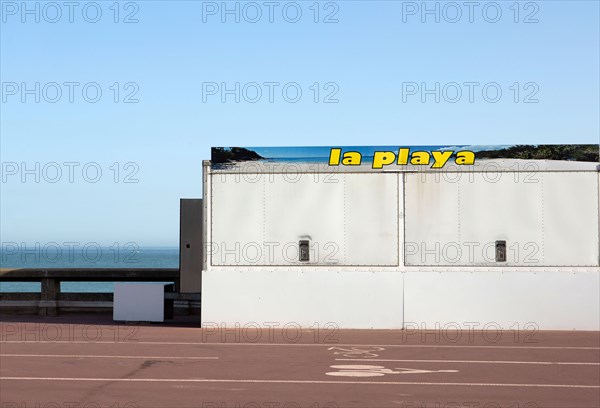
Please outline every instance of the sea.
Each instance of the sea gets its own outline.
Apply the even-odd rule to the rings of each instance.
[[[0,250],[0,268],[179,268],[179,247],[153,247],[123,246],[103,247],[95,245],[81,246],[65,246],[61,244],[56,246],[48,245],[41,247],[31,247],[3,246]],[[113,282],[61,282],[61,292],[109,293],[113,292]],[[42,284],[35,282],[0,282],[0,292],[40,292]]]

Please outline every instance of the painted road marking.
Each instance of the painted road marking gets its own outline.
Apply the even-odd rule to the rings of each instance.
[[[303,344],[297,343],[226,343],[178,342],[148,342],[131,340],[129,341],[38,341],[34,340],[30,341],[6,341],[0,341],[0,344],[84,344],[137,345],[169,345],[218,346],[275,346],[318,347],[332,347],[332,344],[310,343]],[[600,350],[600,347],[551,346],[490,346],[468,345],[370,345],[343,344],[337,344],[336,347],[372,347],[395,348],[456,348],[479,349],[528,349],[571,350]]]
[[[374,377],[383,376],[387,374],[413,374],[436,373],[457,373],[457,370],[429,370],[405,368],[388,369],[383,366],[363,365],[335,365],[329,367],[340,371],[326,373],[326,375],[334,376],[357,377]],[[400,371],[393,371],[395,370],[402,370]]]
[[[74,381],[93,382],[149,382],[157,383],[161,382],[170,383],[257,383],[280,384],[334,384],[346,385],[350,384],[355,385],[415,385],[461,387],[502,387],[525,388],[564,388],[587,389],[600,389],[600,385],[545,384],[513,384],[491,383],[458,383],[414,382],[368,381],[329,381],[307,380],[260,380],[240,379],[236,380],[232,379],[203,379],[175,378],[154,379],[142,378],[91,378],[37,377],[0,377],[0,381],[49,381],[70,382]]]
[[[130,359],[186,359],[209,360],[215,360],[219,359],[219,357],[183,356],[132,356],[130,355],[126,356],[104,355],[60,355],[38,354],[0,354],[0,357],[30,357],[53,358],[107,358]]]
[[[363,359],[339,358],[335,361],[356,361],[379,362],[404,362],[427,363],[470,363],[493,364],[523,364],[546,365],[587,365],[598,366],[600,363],[582,362],[544,362],[530,361],[532,362],[524,361],[492,361],[470,360],[417,360],[395,359]]]

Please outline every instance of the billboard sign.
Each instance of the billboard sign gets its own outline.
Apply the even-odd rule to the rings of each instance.
[[[278,147],[212,147],[211,160],[213,170],[226,169],[252,162],[267,164],[283,163],[308,164],[317,164],[331,168],[358,168],[377,171],[394,169],[398,170],[424,168],[436,170],[448,168],[449,166],[467,168],[491,160],[503,162],[504,167],[509,167],[508,163],[537,162],[541,161],[564,162],[564,167],[569,168],[568,162],[587,163],[597,164],[599,160],[599,145],[511,145],[489,146],[466,145],[428,146],[316,146]]]

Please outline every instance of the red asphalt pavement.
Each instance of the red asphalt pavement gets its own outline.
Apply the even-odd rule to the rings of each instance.
[[[0,408],[115,407],[278,408],[394,407],[409,408],[507,407],[516,408],[560,407],[565,408],[600,407],[600,332],[431,331],[379,331],[337,330],[332,327],[299,331],[295,325],[258,329],[249,326],[224,330],[215,327],[197,328],[197,317],[186,317],[165,325],[122,325],[112,322],[110,316],[67,315],[54,318],[3,316],[0,323]]]

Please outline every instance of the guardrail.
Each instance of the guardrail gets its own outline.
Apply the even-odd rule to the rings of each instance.
[[[42,315],[56,315],[60,310],[71,311],[79,310],[94,311],[106,311],[112,309],[113,293],[61,293],[61,282],[175,282],[175,293],[166,294],[175,301],[175,307],[186,308],[188,312],[199,308],[200,294],[179,294],[180,271],[176,268],[52,268],[48,269],[36,268],[20,268],[18,269],[0,269],[0,282],[41,282],[41,292],[28,293],[6,292],[0,292],[0,308],[5,311],[36,312]]]

